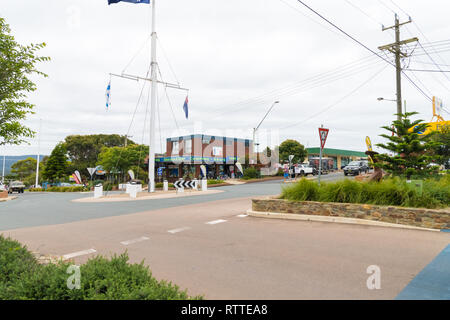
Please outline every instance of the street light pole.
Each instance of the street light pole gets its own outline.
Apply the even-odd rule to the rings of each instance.
[[[255,143],[256,135],[257,130],[258,130],[262,123],[265,119],[267,116],[271,111],[275,105],[279,103],[279,101],[275,101],[272,105],[268,110],[261,121],[260,122],[253,130],[253,143],[256,144],[257,148],[257,162],[258,162],[259,144],[260,143]]]

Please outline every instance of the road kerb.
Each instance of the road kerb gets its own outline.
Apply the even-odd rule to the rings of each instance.
[[[341,217],[327,216],[311,215],[295,214],[281,213],[269,212],[262,212],[254,211],[248,208],[247,213],[249,216],[263,218],[281,219],[290,220],[308,221],[317,222],[327,222],[348,224],[365,225],[371,226],[386,227],[417,230],[439,232],[442,230],[437,229],[433,229],[397,224],[390,223],[377,221],[352,218]]]

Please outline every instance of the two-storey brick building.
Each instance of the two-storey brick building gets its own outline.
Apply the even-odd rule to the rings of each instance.
[[[245,163],[254,156],[252,152],[253,148],[253,141],[248,139],[235,138],[197,134],[170,138],[167,139],[165,157],[155,157],[156,165],[156,175],[157,181],[161,181],[165,179],[172,181],[182,178],[200,178],[202,175],[200,166],[205,165],[207,172],[207,177],[214,178],[226,175],[230,177],[237,173],[236,162]]]

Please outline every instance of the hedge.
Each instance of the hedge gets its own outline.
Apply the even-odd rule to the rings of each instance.
[[[169,282],[156,280],[148,267],[144,266],[143,262],[139,264],[130,264],[128,256],[126,252],[120,255],[115,255],[110,259],[100,256],[94,257],[80,267],[80,289],[69,289],[67,285],[68,278],[73,274],[67,272],[72,263],[66,262],[61,262],[54,264],[43,265],[38,263],[34,255],[18,242],[0,235],[0,299],[5,300],[103,300],[107,299],[116,300],[169,300],[202,299],[201,296],[191,297],[177,286]]]
[[[283,188],[281,198],[289,200],[300,201],[336,202],[343,203],[358,203],[380,205],[389,205],[406,207],[427,208],[445,208],[450,206],[450,176],[448,175],[440,179],[428,179],[423,181],[423,191],[421,195],[415,190],[406,181],[399,178],[386,179],[381,182],[362,182],[351,180],[346,180],[330,183],[323,182],[320,186],[314,181],[303,179],[292,185]]]

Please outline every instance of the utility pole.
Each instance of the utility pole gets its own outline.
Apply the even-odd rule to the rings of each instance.
[[[412,22],[411,17],[407,22],[400,23],[397,14],[395,14],[395,24],[392,26],[386,28],[382,25],[382,31],[391,29],[395,29],[395,42],[387,45],[381,46],[377,49],[382,50],[387,50],[395,55],[396,76],[397,108],[397,119],[401,121],[402,107],[401,82],[401,76],[402,70],[401,63],[401,59],[407,57],[407,54],[402,52],[401,46],[405,44],[418,41],[416,37],[409,39],[401,41],[400,38],[400,28],[401,26]]]

